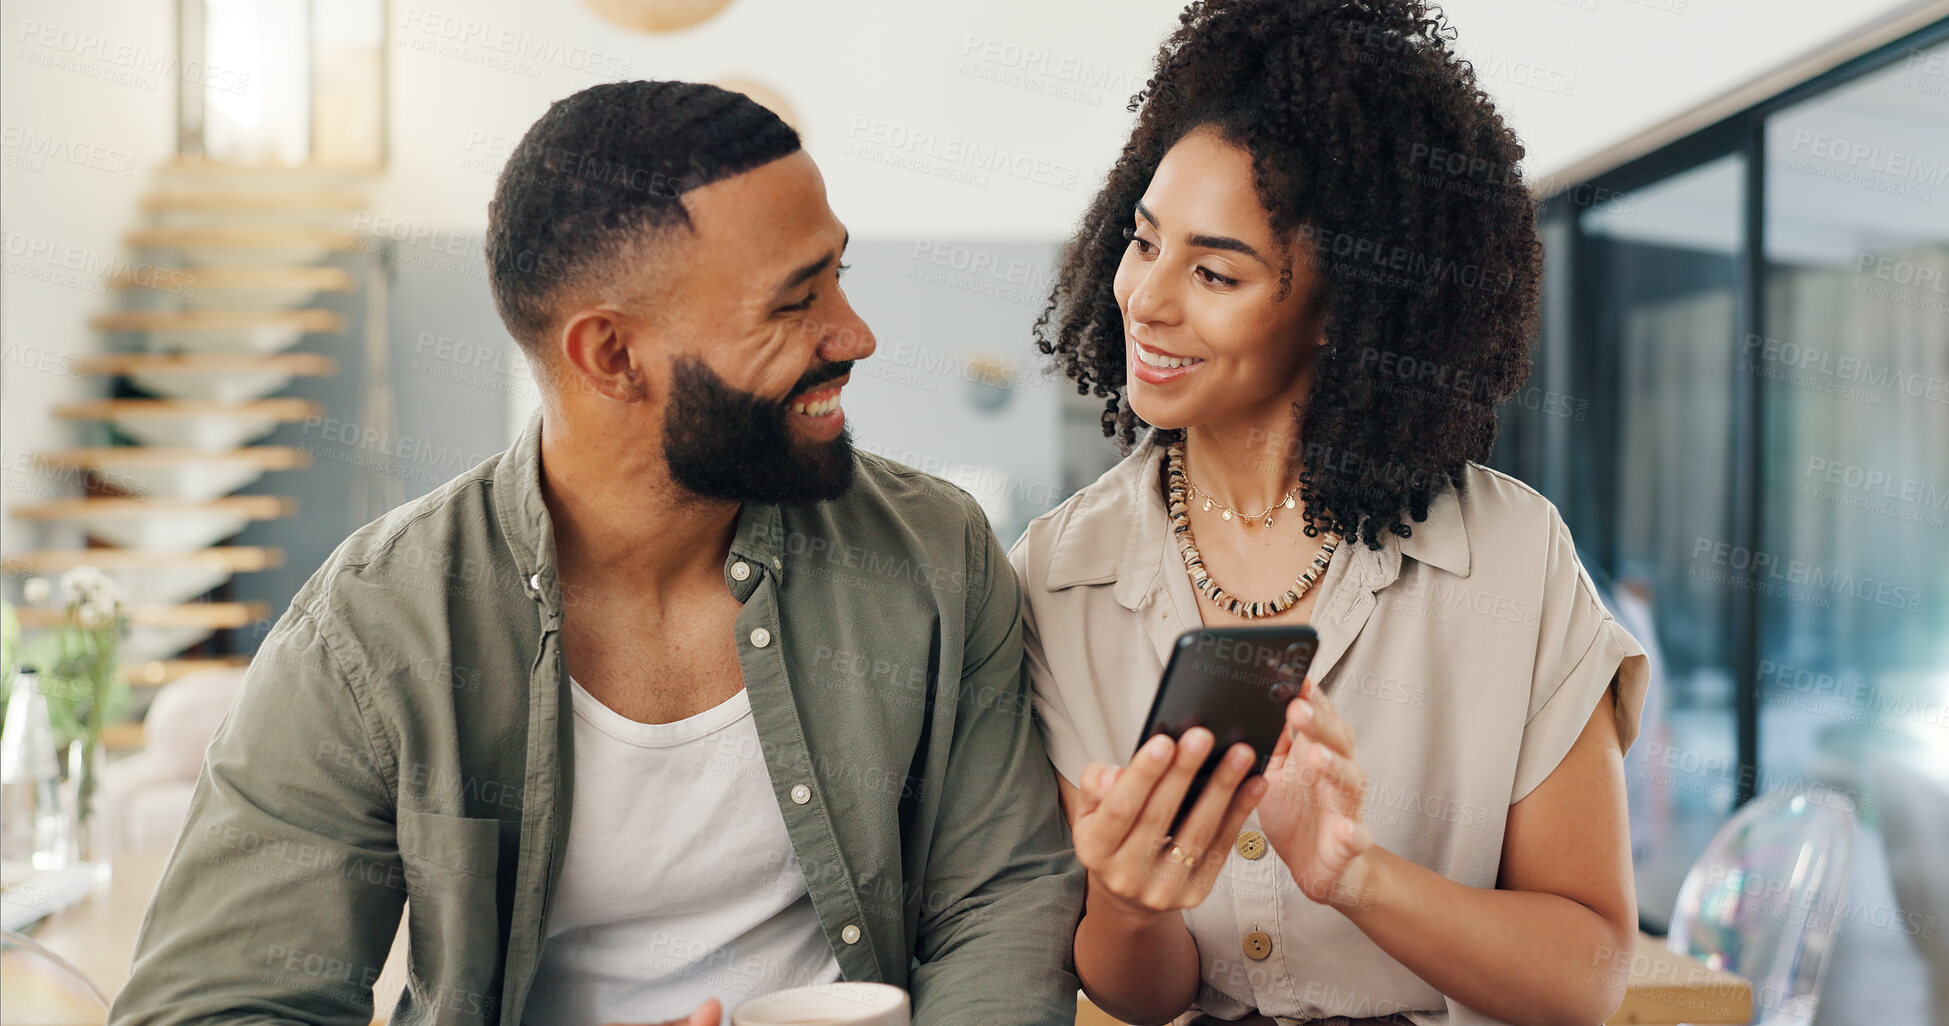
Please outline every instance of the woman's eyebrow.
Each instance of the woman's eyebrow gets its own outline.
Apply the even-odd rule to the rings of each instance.
[[[1207,234],[1193,234],[1188,241],[1193,247],[1235,252],[1251,257],[1271,269],[1270,263],[1253,247],[1242,240],[1233,237]],[[1161,230],[1162,226],[1152,212],[1140,201],[1136,203],[1136,212],[1147,221]]]

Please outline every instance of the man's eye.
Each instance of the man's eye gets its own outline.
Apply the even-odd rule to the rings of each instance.
[[[806,311],[818,298],[815,292],[807,295],[804,299],[796,303],[780,307],[777,312],[784,313]]]

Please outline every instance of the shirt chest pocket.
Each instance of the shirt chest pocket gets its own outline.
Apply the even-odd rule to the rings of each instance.
[[[519,823],[494,819],[451,816],[400,808],[397,817],[397,839],[408,892],[409,982],[394,1021],[413,1023],[480,1023],[498,1020],[503,949],[498,882],[503,832],[518,832]]]

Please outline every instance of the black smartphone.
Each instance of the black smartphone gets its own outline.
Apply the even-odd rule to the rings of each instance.
[[[1251,775],[1262,774],[1283,729],[1285,708],[1297,696],[1318,646],[1317,632],[1304,624],[1255,627],[1196,628],[1182,633],[1175,642],[1137,748],[1160,732],[1178,740],[1188,728],[1203,726],[1215,735],[1213,750],[1197,772],[1171,823],[1174,836],[1224,754],[1237,742],[1251,744],[1257,755]]]

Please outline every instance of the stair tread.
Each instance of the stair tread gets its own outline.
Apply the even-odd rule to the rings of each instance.
[[[228,669],[241,669],[249,665],[249,656],[229,655],[214,657],[196,657],[154,660],[125,664],[121,668],[124,679],[133,685],[152,686],[167,684],[191,673]]]
[[[146,373],[210,373],[276,371],[299,376],[329,376],[336,373],[337,362],[321,354],[305,352],[287,352],[274,354],[229,353],[123,353],[95,355],[78,360],[77,367],[84,373],[113,374]]]
[[[92,468],[107,464],[124,464],[137,463],[146,465],[199,462],[248,463],[270,469],[291,469],[308,466],[312,455],[309,450],[290,446],[247,446],[226,450],[213,451],[184,447],[131,445],[83,447],[37,453],[35,459],[43,465]]]
[[[101,399],[62,404],[55,407],[55,416],[65,419],[98,419],[122,416],[237,416],[270,417],[285,421],[295,421],[319,415],[323,406],[310,400],[286,397],[260,399],[243,402],[227,402],[199,399]]]
[[[358,236],[353,232],[330,229],[276,226],[225,226],[221,227],[158,227],[131,230],[125,237],[128,244],[135,247],[213,246],[265,247],[296,244],[305,245],[323,245],[338,249],[352,249],[358,244]]]
[[[367,206],[367,198],[357,193],[323,190],[286,191],[282,190],[247,191],[235,190],[215,190],[204,192],[171,189],[146,195],[141,202],[147,209],[272,210],[288,208],[311,210],[321,209],[355,211]]]
[[[344,318],[334,311],[316,308],[297,309],[236,310],[232,309],[134,310],[109,311],[93,315],[89,325],[96,330],[119,331],[191,330],[226,330],[263,326],[294,326],[322,332],[343,330]]]
[[[290,497],[263,495],[232,495],[203,501],[112,496],[74,497],[15,505],[10,512],[16,517],[26,519],[62,519],[87,515],[116,515],[137,516],[181,512],[201,512],[241,514],[254,519],[274,519],[290,515],[297,510],[296,500]]]
[[[282,565],[283,550],[271,547],[239,546],[219,546],[187,552],[172,552],[112,547],[85,548],[15,553],[0,557],[0,562],[10,574],[33,574],[85,565],[103,568],[139,568],[181,566],[221,566],[240,571],[251,571]]]
[[[234,628],[246,626],[264,619],[268,613],[268,604],[260,601],[243,602],[198,602],[169,605],[140,605],[127,607],[125,611],[130,623],[137,626]],[[56,626],[65,620],[65,611],[45,607],[23,606],[17,610],[22,626],[36,628]]]
[[[167,291],[175,291],[187,285],[212,288],[242,288],[305,285],[327,291],[345,291],[353,288],[353,277],[342,268],[290,265],[286,266],[226,266],[191,268],[170,268],[168,283],[161,286]],[[119,287],[156,288],[162,283],[141,281],[133,271],[124,270],[110,277],[110,283]]]

